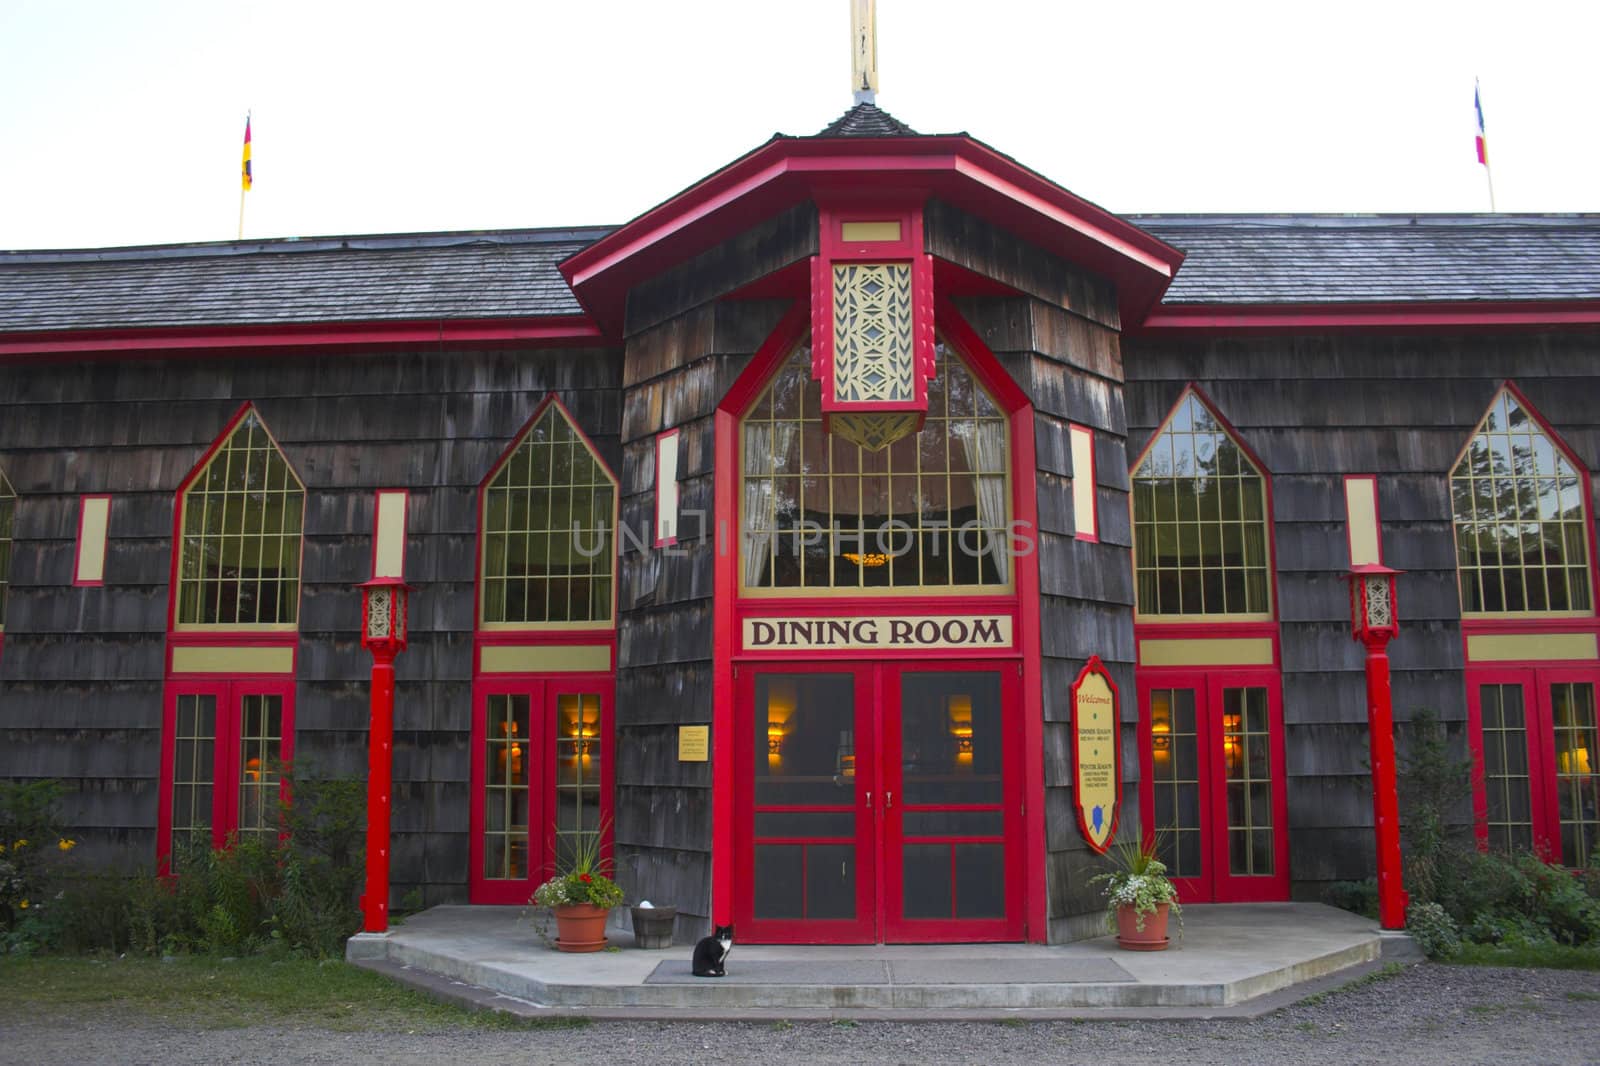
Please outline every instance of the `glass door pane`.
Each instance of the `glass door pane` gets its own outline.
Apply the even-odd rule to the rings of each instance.
[[[175,870],[190,852],[211,847],[214,812],[215,750],[217,731],[217,695],[208,693],[200,694],[187,693],[176,696],[175,755],[173,779],[172,836],[171,862]]]
[[[1150,690],[1148,698],[1153,792],[1153,823],[1159,855],[1173,877],[1200,879],[1204,874],[1201,813],[1201,747],[1196,709],[1196,691],[1191,688],[1162,688]]]
[[[1557,797],[1557,815],[1560,823],[1561,859],[1564,865],[1575,868],[1586,866],[1600,844],[1600,778],[1595,769],[1598,737],[1593,683],[1587,682],[1551,684],[1549,693],[1554,742]]]
[[[1001,674],[997,671],[907,671],[900,674],[898,716],[890,712],[885,721],[884,819],[888,872],[886,897],[888,933],[907,920],[1005,920],[1007,911],[1004,745]]]
[[[484,698],[487,727],[485,735],[483,876],[488,879],[526,880],[530,875],[529,863],[530,771],[538,755],[539,739],[533,734],[532,697],[527,693],[491,693]]]
[[[280,830],[278,806],[279,784],[282,766],[283,716],[283,697],[275,694],[245,693],[240,695],[239,774],[239,811],[237,828],[241,838],[253,833],[261,837],[277,834]]]
[[[1533,840],[1529,752],[1524,688],[1522,684],[1483,684],[1478,688],[1484,767],[1488,845],[1502,850],[1531,849]]]
[[[1267,690],[1262,687],[1223,688],[1220,725],[1226,788],[1228,872],[1230,876],[1272,876],[1274,869],[1271,737]]]
[[[757,673],[750,705],[753,777],[752,902],[755,921],[838,920],[873,929],[868,874],[861,870],[861,853],[871,847],[871,818],[864,797],[872,788],[872,737],[861,726],[854,673],[798,673]]]
[[[577,855],[587,853],[597,855],[601,828],[601,799],[602,737],[601,698],[598,693],[560,693],[555,696],[555,780],[556,784],[555,869],[569,869]]]

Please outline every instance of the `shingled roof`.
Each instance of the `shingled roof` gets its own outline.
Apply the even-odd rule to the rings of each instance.
[[[1372,215],[1368,216],[1126,215],[1126,219],[1188,254],[1162,305],[1251,304],[1301,304],[1600,300],[1600,215]]]
[[[109,329],[343,322],[537,318],[583,314],[556,265],[610,231],[599,228],[277,240],[93,250],[0,252],[0,333]],[[1600,215],[1450,215],[1372,216],[1131,215],[1124,218],[1188,253],[1162,304],[1166,306],[1600,300]]]
[[[78,329],[252,325],[355,321],[518,318],[582,314],[582,310],[555,266],[609,230],[598,228],[278,240],[55,252],[0,252],[0,332]]]
[[[817,137],[873,137],[918,136],[916,131],[874,104],[864,102],[856,105],[816,134]]]

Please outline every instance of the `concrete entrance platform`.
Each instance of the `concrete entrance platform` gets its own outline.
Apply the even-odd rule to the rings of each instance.
[[[1021,944],[791,946],[734,945],[725,979],[698,979],[689,975],[690,944],[663,950],[638,950],[630,932],[612,929],[610,950],[591,954],[561,954],[543,940],[536,915],[522,908],[443,906],[415,915],[385,934],[363,934],[350,940],[346,955],[352,962],[464,1004],[533,1015],[578,1014],[594,1017],[727,1019],[810,1018],[1176,1017],[1258,1015],[1332,984],[1344,983],[1390,961],[1421,960],[1408,936],[1381,933],[1373,921],[1317,903],[1187,906],[1182,939],[1165,952],[1122,952],[1112,936],[1060,946]]]

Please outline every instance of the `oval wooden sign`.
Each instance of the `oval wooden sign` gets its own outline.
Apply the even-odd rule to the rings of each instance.
[[[1092,656],[1072,685],[1073,724],[1072,733],[1075,803],[1080,832],[1093,850],[1105,854],[1115,837],[1120,809],[1121,778],[1120,771],[1120,710],[1118,688],[1098,656]]]

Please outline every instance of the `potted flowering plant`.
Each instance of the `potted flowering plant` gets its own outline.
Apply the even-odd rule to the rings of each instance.
[[[532,905],[548,909],[555,917],[557,928],[556,948],[568,952],[597,952],[606,946],[605,928],[609,911],[623,901],[623,891],[605,872],[606,861],[599,856],[603,830],[581,836],[568,869],[545,881],[537,887],[530,901]]]
[[[1158,857],[1155,842],[1125,841],[1114,850],[1118,869],[1092,877],[1090,884],[1103,883],[1106,897],[1108,927],[1118,934],[1118,945],[1127,950],[1165,950],[1170,943],[1167,933],[1169,914],[1177,916],[1181,935],[1182,925],[1181,906],[1177,900],[1177,890],[1167,875],[1167,867]]]

